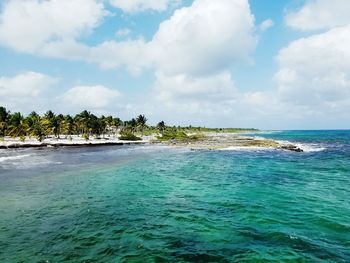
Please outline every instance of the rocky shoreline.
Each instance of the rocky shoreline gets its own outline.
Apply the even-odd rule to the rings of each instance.
[[[288,143],[284,144],[274,140],[242,136],[241,134],[226,134],[206,133],[201,139],[188,141],[171,140],[165,143],[169,145],[184,147],[188,147],[194,150],[219,150],[231,148],[269,148],[279,150],[284,150],[296,152],[303,152],[303,149],[295,145]]]
[[[42,142],[30,139],[22,142],[17,139],[8,139],[0,142],[0,149],[23,148],[54,147],[73,146],[78,147],[101,146],[130,145],[153,143],[158,143],[171,146],[186,147],[195,150],[221,150],[231,148],[267,148],[279,150],[284,150],[296,152],[303,152],[303,149],[293,144],[284,144],[274,140],[242,136],[242,134],[216,133],[205,133],[200,139],[192,140],[177,140],[161,141],[155,140],[156,136],[143,137],[143,140],[139,141],[124,141],[113,138],[114,139],[98,139],[94,138],[89,140],[84,140],[79,137],[74,138],[73,140],[61,139],[47,139]]]

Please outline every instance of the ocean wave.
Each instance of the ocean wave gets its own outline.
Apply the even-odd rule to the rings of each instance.
[[[270,147],[251,146],[232,146],[228,147],[225,148],[219,150],[223,151],[259,151],[274,150],[274,148]]]
[[[10,161],[17,160],[27,157],[31,156],[30,154],[26,154],[24,155],[10,156],[6,156],[0,157],[0,162],[5,162]]]
[[[258,133],[265,134],[274,134],[281,133],[284,131],[280,130],[267,130],[265,131],[263,130]]]
[[[308,143],[292,142],[284,140],[283,141],[279,140],[277,142],[283,145],[287,145],[292,144],[303,150],[305,152],[320,152],[326,150],[326,147],[323,146],[319,144],[312,143]]]
[[[296,143],[295,145],[300,148],[305,152],[320,152],[326,150],[326,148],[319,145],[313,144],[308,144]]]
[[[307,143],[301,143],[286,141],[277,140],[276,142],[277,142],[282,145],[294,145],[302,150],[307,153],[310,152],[320,152],[326,150],[326,147],[323,146],[319,144]],[[261,151],[274,150],[277,148],[271,147],[251,146],[232,146],[221,149],[223,151]],[[265,139],[260,137],[256,136],[252,138],[258,140]]]
[[[28,162],[9,161],[1,163],[0,167],[4,169],[19,170],[29,169],[41,167],[46,167],[54,165],[59,165],[63,164],[63,162],[57,161],[42,160],[42,161],[35,159]]]

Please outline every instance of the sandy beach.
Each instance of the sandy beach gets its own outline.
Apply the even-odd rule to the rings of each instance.
[[[18,138],[5,137],[3,141],[0,141],[0,148],[4,149],[9,148],[16,148],[39,147],[49,147],[70,146],[87,146],[110,145],[121,145],[140,144],[144,144],[150,142],[150,137],[144,136],[142,140],[137,141],[133,141],[119,140],[118,137],[93,138],[89,138],[89,140],[84,139],[82,136],[72,135],[70,140],[64,136],[60,136],[60,138],[47,138],[40,142],[34,138],[26,138],[23,142]]]

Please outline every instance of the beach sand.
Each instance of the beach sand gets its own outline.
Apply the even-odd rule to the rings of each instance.
[[[71,146],[87,146],[110,145],[114,145],[135,144],[144,144],[149,142],[151,138],[149,137],[143,137],[143,139],[139,141],[129,141],[119,140],[118,137],[106,137],[96,138],[92,137],[87,140],[85,140],[82,136],[74,135],[71,136],[71,139],[66,138],[65,136],[61,135],[59,139],[57,138],[47,138],[40,142],[34,138],[27,137],[23,142],[18,138],[5,137],[3,141],[0,141],[0,148],[14,148],[37,147],[48,147]]]

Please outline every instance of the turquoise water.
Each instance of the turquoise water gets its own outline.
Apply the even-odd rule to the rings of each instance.
[[[4,150],[0,151],[0,262],[350,262],[350,131],[285,131],[261,133],[255,135],[300,143],[308,152],[299,153],[271,150],[196,151],[160,146],[118,146],[83,148]]]

